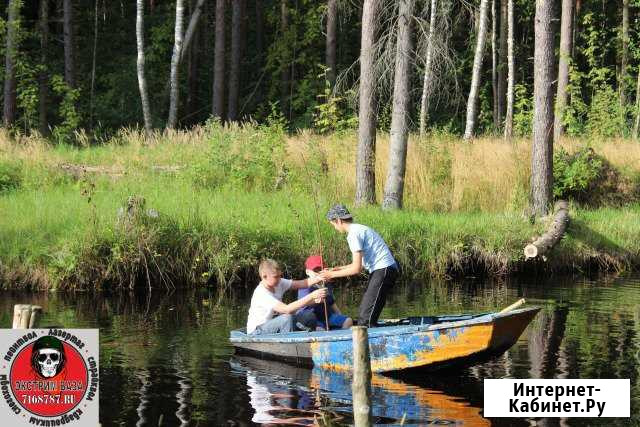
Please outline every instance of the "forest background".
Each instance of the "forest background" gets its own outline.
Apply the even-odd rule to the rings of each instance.
[[[520,255],[523,244],[546,227],[543,221],[534,222],[531,145],[535,107],[536,6],[546,4],[556,122],[552,141],[553,186],[544,206],[550,206],[554,197],[573,201],[572,226],[550,262],[542,261],[542,269],[584,270],[592,267],[619,270],[635,266],[640,255],[639,232],[640,145],[637,141],[640,111],[640,2],[580,0],[548,1],[504,0],[355,1],[343,0],[126,1],[10,0],[0,25],[0,42],[4,56],[3,127],[0,136],[1,278],[4,287],[21,283],[38,287],[78,286],[87,287],[216,282],[228,284],[252,269],[258,259],[268,255],[283,258],[295,270],[306,253],[323,248],[331,262],[346,258],[343,246],[327,227],[318,228],[316,215],[333,201],[386,202],[382,179],[393,167],[394,113],[399,75],[404,78],[403,125],[406,174],[402,171],[405,211],[385,214],[374,207],[363,207],[356,213],[388,236],[404,264],[417,271],[441,275],[505,274],[530,269]],[[356,153],[362,140],[362,57],[370,62],[374,85],[374,193],[369,199],[358,197]],[[371,49],[364,54],[360,43],[368,30],[372,37]],[[371,20],[362,9],[377,4]]]

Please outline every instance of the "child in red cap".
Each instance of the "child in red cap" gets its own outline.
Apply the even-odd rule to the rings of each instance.
[[[352,319],[342,314],[335,302],[331,290],[329,290],[326,299],[327,315],[329,323],[330,329],[336,329],[340,328],[344,329],[349,328],[353,325]],[[309,315],[311,311],[314,313],[317,321],[317,330],[326,330],[325,319],[325,303],[319,303],[304,307],[298,311],[298,314],[304,314]],[[325,266],[321,255],[312,255],[307,258],[305,262],[306,275],[311,278],[315,277]],[[302,299],[309,293],[317,289],[317,284],[308,288],[302,288],[298,290],[298,299]]]

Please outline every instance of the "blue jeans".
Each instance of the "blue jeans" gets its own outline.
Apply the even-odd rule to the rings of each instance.
[[[295,317],[290,314],[281,314],[271,319],[263,324],[258,326],[252,333],[257,335],[261,334],[282,333],[292,332],[294,329],[294,325]]]
[[[312,311],[308,312],[302,312],[295,315],[289,314],[281,314],[258,326],[252,333],[257,335],[260,334],[285,333],[295,331],[296,329],[295,324],[299,323],[303,326],[311,330],[315,330],[316,324],[315,316]]]

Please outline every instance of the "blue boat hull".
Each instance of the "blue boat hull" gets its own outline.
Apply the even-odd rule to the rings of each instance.
[[[417,368],[438,368],[454,364],[466,364],[501,354],[513,345],[540,309],[533,307],[506,312],[475,315],[406,318],[395,324],[368,329],[372,372],[391,372]],[[296,332],[284,334],[248,335],[240,331],[232,331],[230,339],[237,351],[280,360],[290,361],[303,365],[312,365],[325,369],[348,371],[353,367],[351,330],[337,330],[326,332]]]

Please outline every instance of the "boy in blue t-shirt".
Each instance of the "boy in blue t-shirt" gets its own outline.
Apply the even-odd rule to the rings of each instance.
[[[350,328],[353,324],[352,319],[342,314],[337,306],[330,289],[325,300],[326,300],[327,313],[330,329],[344,328],[342,329]],[[302,315],[305,311],[313,312],[317,321],[317,325],[316,329],[321,330],[326,330],[325,319],[325,303],[319,303],[304,307],[297,312]],[[307,276],[314,277],[323,269],[324,265],[323,258],[319,255],[314,255],[307,258],[305,265]],[[298,299],[304,298],[309,293],[317,289],[317,284],[308,288],[304,288],[298,289]]]
[[[324,270],[320,273],[320,277],[328,281],[335,278],[346,277],[360,274],[363,268],[369,272],[368,284],[360,305],[357,325],[372,327],[377,325],[378,318],[385,304],[387,295],[393,287],[400,273],[399,265],[383,239],[376,231],[365,225],[354,223],[352,215],[344,205],[336,204],[328,211],[327,218],[336,231],[347,234],[347,240],[352,256],[351,264]]]

